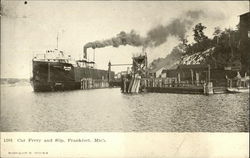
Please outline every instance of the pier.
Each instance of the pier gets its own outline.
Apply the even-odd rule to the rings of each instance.
[[[173,93],[192,94],[213,94],[214,90],[211,81],[209,84],[205,83],[200,83],[192,84],[185,82],[183,82],[177,83],[170,79],[166,78],[144,78],[136,77],[131,79],[127,78],[124,78],[123,81],[122,86],[121,88],[123,93],[131,93],[148,92],[167,93]]]
[[[241,77],[240,72],[233,71],[229,71],[218,69],[211,69],[210,65],[203,65],[199,64],[195,65],[180,65],[175,69],[162,71],[161,77],[155,77],[155,75],[150,74],[147,68],[147,59],[146,54],[135,57],[132,58],[133,62],[132,72],[124,75],[121,78],[121,91],[124,93],[154,92],[157,93],[167,93],[202,94],[207,95],[225,93],[232,92],[236,92],[247,91],[249,84],[249,76],[245,73],[245,77]],[[232,87],[236,88],[231,91],[227,90]],[[231,79],[227,77],[231,75]]]
[[[107,88],[109,87],[109,83],[108,80],[97,79],[89,78],[84,78],[82,79],[81,80],[81,89],[92,89],[103,88]]]

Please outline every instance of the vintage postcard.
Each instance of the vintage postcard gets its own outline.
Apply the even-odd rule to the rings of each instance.
[[[249,90],[250,38],[250,22],[249,1],[84,1],[2,0],[1,5],[1,157],[105,157],[197,157],[222,157],[249,158]]]

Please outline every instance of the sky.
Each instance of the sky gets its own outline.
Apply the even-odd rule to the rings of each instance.
[[[249,1],[219,1],[213,2],[190,1],[186,2],[172,1],[160,1],[156,2],[148,1],[56,1],[30,1],[26,4],[22,1],[1,1],[2,8],[1,23],[1,78],[27,78],[31,77],[32,66],[31,63],[34,54],[45,52],[47,50],[52,50],[56,48],[56,42],[57,34],[59,37],[59,49],[64,51],[66,55],[70,55],[75,59],[80,59],[83,55],[83,47],[86,43],[98,40],[100,41],[114,37],[122,31],[129,32],[133,30],[142,37],[147,37],[149,31],[160,26],[168,26],[176,19],[186,19],[188,11],[198,11],[203,13],[198,17],[192,19],[192,26],[200,22],[207,27],[204,34],[211,37],[215,27],[234,29],[239,22],[239,15],[249,11]],[[111,46],[95,49],[95,57],[96,67],[100,69],[108,69],[108,63],[110,60],[112,64],[128,64],[132,63],[131,57],[142,52],[142,47],[126,46],[115,48]],[[150,62],[155,59],[160,57],[164,57],[171,52],[172,48],[180,42],[175,35],[168,35],[163,43],[156,47],[147,47],[146,51]],[[189,27],[185,34],[189,41],[192,42],[192,27]],[[128,69],[125,67],[112,67],[112,70],[116,72]],[[88,49],[89,58],[92,59],[93,49]]]

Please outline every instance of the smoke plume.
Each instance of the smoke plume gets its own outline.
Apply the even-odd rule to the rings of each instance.
[[[84,45],[84,56],[86,59],[87,55],[87,48],[93,48],[91,49],[102,48],[108,46],[119,47],[121,45],[129,45],[139,47],[137,46],[142,46],[144,42],[144,38],[143,38],[133,30],[129,33],[127,33],[123,31],[116,35],[116,37],[113,37],[113,38],[101,41],[98,41],[90,42]]]
[[[128,45],[138,47],[140,46],[145,47],[155,47],[159,46],[167,41],[168,36],[174,36],[180,39],[181,40],[185,38],[185,36],[186,32],[190,29],[195,21],[196,20],[201,17],[204,13],[204,12],[200,10],[198,11],[188,11],[183,14],[184,15],[180,17],[172,20],[169,24],[165,25],[160,25],[155,27],[148,31],[146,37],[143,37],[138,34],[133,30],[131,32],[127,33],[123,31],[118,34],[114,37],[106,40],[90,42],[84,45],[84,58],[87,58],[87,49],[90,48],[94,49],[98,48],[102,48],[108,46],[118,47],[121,45]]]

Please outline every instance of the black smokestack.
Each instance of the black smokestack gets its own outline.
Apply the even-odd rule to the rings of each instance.
[[[204,12],[200,10],[198,11],[188,11],[184,13],[181,17],[173,19],[169,24],[165,25],[160,25],[149,30],[146,37],[142,37],[133,30],[129,33],[127,33],[123,31],[116,35],[117,36],[106,40],[90,42],[85,45],[84,46],[84,58],[87,58],[87,49],[90,48],[94,49],[97,48],[102,48],[108,46],[118,47],[121,45],[128,45],[137,47],[141,46],[146,47],[155,47],[159,46],[167,41],[168,36],[175,36],[179,38],[181,40],[185,38],[185,35],[187,31],[191,28],[195,20],[196,20],[201,17],[204,13]]]

